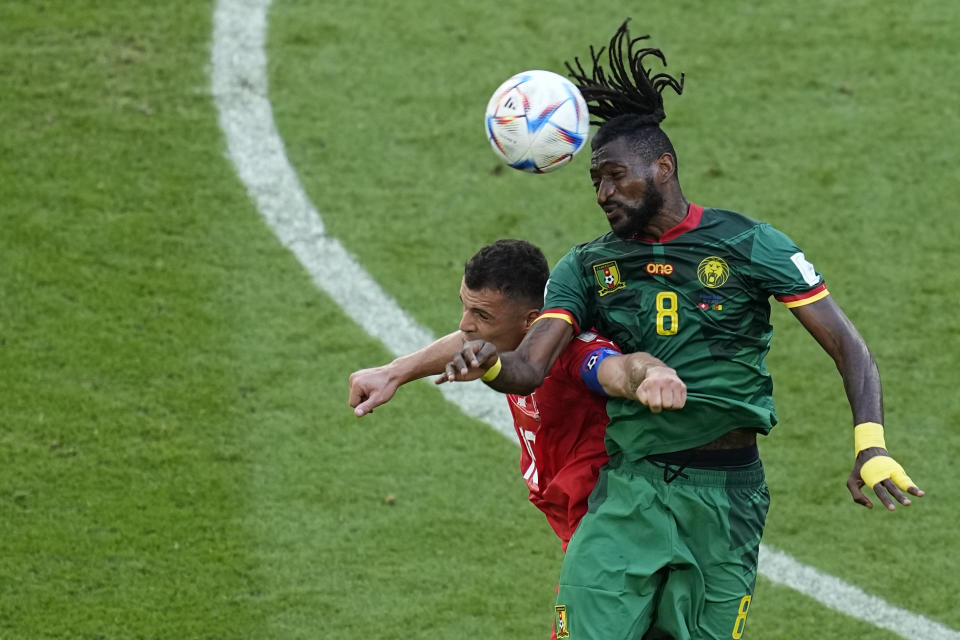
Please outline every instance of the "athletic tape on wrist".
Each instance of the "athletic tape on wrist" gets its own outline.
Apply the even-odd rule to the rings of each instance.
[[[876,456],[866,461],[861,468],[860,473],[861,478],[867,486],[873,487],[877,484],[889,478],[902,490],[906,490],[915,485],[906,473],[901,465],[888,456]]]
[[[499,374],[502,368],[502,363],[499,355],[496,362],[485,372],[481,378],[481,380],[485,382],[489,382],[495,379]]]
[[[857,424],[854,429],[855,449],[855,456],[865,449],[875,447],[886,449],[883,426],[877,423],[869,422]]]

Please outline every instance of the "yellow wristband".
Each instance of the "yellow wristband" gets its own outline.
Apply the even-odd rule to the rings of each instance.
[[[856,425],[854,429],[855,451],[855,456],[865,449],[875,447],[886,449],[883,426],[877,423],[869,422]]]
[[[481,378],[481,380],[485,382],[489,382],[495,379],[499,374],[502,368],[502,363],[500,358],[498,355],[497,361],[485,372]]]

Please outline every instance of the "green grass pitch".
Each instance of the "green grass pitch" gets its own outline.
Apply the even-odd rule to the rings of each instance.
[[[547,637],[561,553],[542,516],[526,502],[514,444],[446,402],[426,384],[410,385],[391,404],[358,422],[346,405],[348,372],[388,360],[390,353],[348,320],[265,226],[228,160],[209,84],[213,2],[168,2],[11,0],[0,12],[0,639],[246,638],[439,639],[478,635],[494,639]],[[511,73],[532,67],[563,71],[562,62],[604,42],[627,14],[688,80],[683,97],[666,97],[666,129],[678,148],[681,183],[691,200],[768,220],[791,235],[825,276],[832,293],[868,340],[884,377],[889,447],[929,496],[893,513],[857,508],[843,487],[852,457],[848,409],[833,364],[785,310],[775,311],[776,336],[769,360],[781,422],[761,445],[773,497],[765,542],[897,606],[960,630],[956,515],[960,509],[957,346],[957,150],[960,146],[959,10],[936,0],[884,6],[866,0],[745,3],[708,2],[612,3],[367,2],[275,0],[269,14],[270,101],[290,159],[326,226],[410,315],[439,335],[456,325],[461,264],[479,245],[501,237],[529,238],[555,262],[568,247],[606,230],[587,178],[586,153],[557,173],[536,177],[502,168],[482,137],[482,111],[492,90]],[[747,624],[746,638],[892,639],[896,636],[761,578]]]

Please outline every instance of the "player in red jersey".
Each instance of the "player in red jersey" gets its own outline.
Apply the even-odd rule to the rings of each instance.
[[[686,388],[672,369],[645,353],[622,355],[612,342],[592,332],[581,333],[558,357],[542,386],[527,396],[507,395],[521,449],[521,471],[529,489],[529,500],[545,514],[564,549],[587,507],[587,499],[596,482],[599,470],[607,461],[603,435],[608,418],[605,407],[607,396],[617,396],[638,400],[656,411],[682,408],[686,399]],[[400,384],[442,372],[452,353],[461,349],[464,340],[485,339],[504,351],[516,348],[539,313],[550,268],[539,248],[521,240],[500,240],[483,248],[466,263],[460,294],[463,310],[459,330],[414,353],[400,357],[386,365],[354,372],[350,377],[350,404],[359,418],[391,399]]]
[[[542,386],[527,397],[508,393],[507,397],[521,448],[521,471],[529,489],[529,500],[541,510],[560,539],[564,552],[574,530],[587,509],[587,499],[594,487],[601,467],[609,460],[604,444],[604,432],[608,419],[605,407],[606,394],[590,389],[585,381],[582,370],[604,354],[612,355],[621,353],[612,342],[590,331],[579,335],[561,355]]]

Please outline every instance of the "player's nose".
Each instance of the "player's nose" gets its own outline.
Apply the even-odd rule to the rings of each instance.
[[[602,206],[605,203],[612,193],[612,185],[605,179],[600,181],[596,191],[598,204]]]
[[[473,320],[472,315],[468,312],[464,312],[460,321],[459,328],[462,332],[467,333],[472,333],[476,331],[476,324]]]

